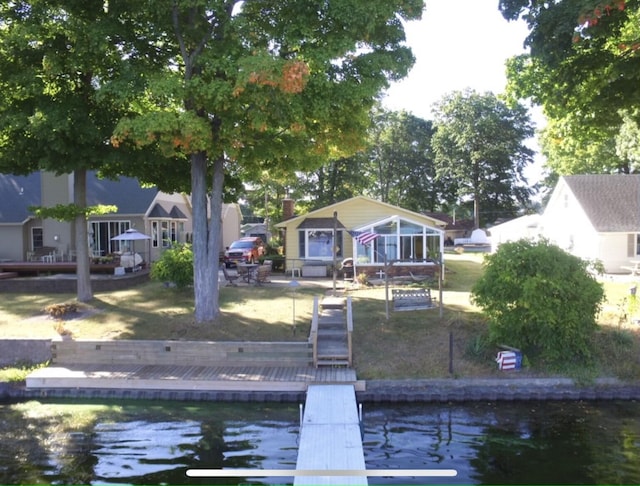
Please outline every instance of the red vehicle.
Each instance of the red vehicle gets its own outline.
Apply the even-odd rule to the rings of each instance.
[[[231,243],[225,252],[224,260],[227,268],[238,263],[257,263],[259,259],[264,253],[264,245],[260,237],[245,237]]]

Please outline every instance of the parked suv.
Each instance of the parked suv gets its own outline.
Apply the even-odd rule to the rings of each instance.
[[[225,252],[225,264],[227,268],[238,263],[257,263],[259,259],[264,253],[264,246],[261,238],[257,237],[245,237],[231,243]]]

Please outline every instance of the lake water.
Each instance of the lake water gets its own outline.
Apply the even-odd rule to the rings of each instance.
[[[80,403],[53,400],[0,404],[0,484],[36,483],[63,484],[75,483],[110,484],[263,484],[292,483],[292,478],[189,478],[184,475],[187,468],[295,469],[299,428],[299,410],[297,404],[250,404],[162,402]],[[636,402],[523,402],[519,403],[492,403],[401,405],[364,405],[364,444],[367,469],[457,469],[458,477],[433,479],[388,476],[369,478],[369,484],[404,484],[447,483],[456,484],[573,483],[640,484],[640,405]]]

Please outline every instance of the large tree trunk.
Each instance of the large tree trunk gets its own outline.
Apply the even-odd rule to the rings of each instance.
[[[207,160],[206,153],[200,152],[191,156],[191,174],[193,221],[194,225],[193,238],[194,266],[195,320],[197,324],[201,324],[214,321],[219,314],[218,287],[219,252],[220,246],[222,196],[223,180],[223,162],[221,158],[214,162],[213,188],[210,200],[211,220],[209,225],[207,210]]]
[[[83,212],[75,217],[75,234],[77,291],[77,300],[80,302],[87,302],[93,299],[90,275],[90,263],[88,246],[87,218]],[[79,169],[74,171],[74,204],[82,209],[86,208],[86,169]]]

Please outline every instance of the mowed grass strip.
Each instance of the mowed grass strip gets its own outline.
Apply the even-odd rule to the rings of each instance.
[[[193,318],[193,295],[191,290],[177,291],[154,281],[131,289],[97,294],[91,304],[79,304],[77,313],[59,322],[42,312],[47,305],[75,301],[75,295],[46,294],[42,295],[5,294],[0,305],[0,338],[55,338],[63,328],[76,339],[169,339],[223,341],[303,341],[308,339],[314,296],[321,297],[327,290],[322,288],[299,287],[294,295],[288,287],[269,285],[261,287],[220,287],[221,316],[214,323],[195,325]],[[383,379],[496,376],[505,374],[496,369],[495,356],[497,349],[487,344],[487,327],[480,312],[470,301],[470,290],[482,271],[482,255],[474,254],[446,255],[447,274],[443,288],[443,317],[437,308],[417,311],[395,312],[389,301],[389,320],[386,319],[387,295],[384,286],[349,289],[347,293],[353,300],[354,328],[354,364],[361,379]],[[608,298],[599,317],[600,327],[593,340],[597,361],[592,370],[574,369],[567,363],[566,373],[594,376],[617,376],[634,379],[640,378],[640,326],[633,323],[625,313],[628,308],[630,282],[607,281],[603,284]],[[540,367],[521,371],[519,375],[545,376],[564,372],[556,369],[552,371]],[[439,297],[437,286],[432,289],[432,296]]]

